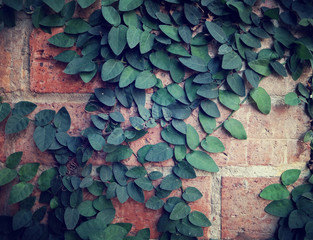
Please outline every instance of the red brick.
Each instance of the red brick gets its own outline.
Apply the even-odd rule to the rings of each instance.
[[[52,35],[44,32],[38,29],[33,30],[29,41],[31,54],[30,57],[30,89],[35,92],[42,93],[92,93],[95,88],[103,86],[104,84],[100,79],[99,75],[93,79],[90,83],[84,83],[78,75],[68,75],[62,72],[66,66],[66,64],[55,61],[53,57],[64,51],[64,48],[60,48],[53,46],[49,44],[48,39],[57,33],[62,32],[62,28],[57,28],[52,30]]]
[[[272,216],[264,212],[264,208],[270,201],[262,199],[258,197],[259,193],[267,186],[273,183],[277,183],[279,179],[277,178],[246,178],[224,177],[222,179],[222,210],[221,214],[222,226],[222,239],[231,239],[235,240],[244,239],[266,239],[274,235],[277,224],[278,218]]]
[[[303,141],[299,140],[288,140],[287,143],[287,162],[289,163],[300,162],[304,163],[309,161],[310,159],[310,151],[311,151],[309,143],[304,143]]]
[[[249,165],[265,165],[278,166],[284,164],[286,161],[286,154],[288,146],[287,143],[289,141],[282,139],[284,140],[266,139],[250,139],[249,137],[248,142],[248,151],[247,160]]]

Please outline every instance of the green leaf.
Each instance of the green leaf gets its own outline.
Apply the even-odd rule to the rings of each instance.
[[[20,182],[13,186],[10,192],[8,203],[11,204],[13,204],[21,201],[27,198],[32,192],[34,188],[34,187],[32,184],[24,182]]]
[[[71,123],[71,119],[69,114],[66,108],[64,107],[62,107],[55,116],[54,119],[54,124],[57,128],[59,133],[60,132],[65,132],[70,129]]]
[[[21,160],[23,153],[24,152],[16,152],[11,154],[7,157],[6,162],[6,164],[5,162],[7,168],[14,169],[18,166]]]
[[[116,162],[129,158],[133,153],[132,149],[125,145],[119,145],[114,151],[107,154],[106,159],[107,162]]]
[[[163,200],[155,196],[152,196],[145,204],[146,208],[154,210],[157,210],[163,207],[164,204]]]
[[[11,8],[12,8],[17,11],[21,11],[23,8],[23,0],[3,0],[3,2],[5,5],[10,7]]]
[[[160,89],[153,93],[152,97],[151,98],[154,102],[162,106],[167,106],[175,102],[175,101],[174,97],[171,96],[167,90],[168,89],[162,88],[160,88]]]
[[[175,44],[171,44],[165,49],[169,52],[176,55],[185,57],[189,57],[191,56],[187,51],[182,45],[178,43],[173,43]]]
[[[23,164],[18,173],[19,175],[20,181],[24,181],[25,182],[29,181],[36,176],[38,169],[40,164],[38,163],[29,163],[27,164]]]
[[[124,66],[122,62],[118,60],[112,59],[110,59],[104,63],[102,67],[101,73],[101,77],[102,81],[108,81],[116,77],[121,74],[124,69]]]
[[[225,148],[223,144],[217,137],[211,136],[207,136],[203,141],[202,139],[201,146],[202,148],[209,152],[216,153],[225,151]]]
[[[300,210],[293,210],[290,214],[288,218],[288,225],[290,229],[295,229],[304,228],[304,227],[308,221],[312,220],[311,219],[304,211]]]
[[[83,33],[88,31],[91,27],[87,22],[79,18],[75,19],[72,19],[67,22],[65,27],[64,32],[70,34],[78,34]]]
[[[32,212],[29,210],[20,210],[20,211],[16,213],[13,217],[12,222],[12,227],[14,231],[18,230],[30,224],[32,220]]]
[[[228,70],[230,70],[240,68],[242,67],[242,60],[238,54],[236,52],[232,51],[233,52],[225,53],[227,54],[223,55],[222,64],[222,68]]]
[[[37,147],[42,152],[46,151],[50,146],[54,140],[56,129],[51,125],[47,125],[43,127],[39,126],[35,129],[33,137]]]
[[[179,25],[178,31],[179,35],[183,40],[186,43],[190,43],[190,42],[192,38],[192,33],[189,27],[185,25],[181,25],[180,27]]]
[[[119,10],[122,11],[129,11],[133,10],[137,8],[141,5],[142,5],[143,1],[144,0],[120,0],[119,3]]]
[[[135,182],[137,186],[146,191],[150,191],[154,189],[154,186],[153,186],[151,181],[147,178],[145,177],[142,177],[135,179],[134,183]]]
[[[127,37],[127,42],[129,46],[131,49],[137,46],[137,44],[139,44],[141,37],[142,32],[143,34],[142,30],[139,29],[134,26],[129,26],[128,31],[127,29],[127,34],[126,39]]]
[[[180,188],[182,186],[182,182],[180,178],[179,178],[173,174],[169,174],[163,179],[160,185],[160,188],[164,190],[169,190],[171,191]]]
[[[294,209],[292,201],[288,199],[285,199],[281,200],[277,200],[273,201],[266,206],[264,210],[266,212],[272,215],[280,217],[287,217]]]
[[[290,185],[294,183],[298,180],[299,176],[300,176],[301,170],[297,169],[290,169],[285,171],[284,171],[281,176],[281,180],[282,182],[285,186]]]
[[[64,6],[65,3],[64,0],[44,0],[42,1],[46,4],[53,10],[57,13],[61,11]]]
[[[0,104],[0,123],[10,114],[11,110],[11,108],[9,104],[7,103],[4,103]]]
[[[313,131],[311,130],[310,130],[306,132],[304,137],[303,140],[305,142],[311,142],[313,139]]]
[[[11,134],[19,132],[23,130],[28,126],[29,120],[28,118],[22,115],[18,114],[15,114],[9,117],[5,126],[5,133],[7,134]]]
[[[155,35],[150,33],[149,31],[144,31],[141,35],[139,45],[140,49],[140,53],[143,54],[149,52],[152,48],[154,44]]]
[[[48,124],[54,119],[56,112],[54,110],[50,110],[46,109],[39,112],[35,115],[35,125],[38,126],[44,126]]]
[[[185,75],[185,71],[183,66],[180,62],[173,58],[171,59],[170,60],[170,74],[173,80],[173,81],[178,83],[182,81]]]
[[[242,21],[246,24],[251,24],[250,16],[251,12],[251,7],[249,6],[243,5],[245,4],[241,1],[239,2],[232,0],[228,0],[226,4],[229,6],[236,8]]]
[[[109,136],[108,135],[107,142],[109,144],[116,145],[120,145],[125,140],[125,136],[124,132],[122,128],[115,128]]]
[[[150,88],[156,85],[157,81],[157,79],[154,74],[153,75],[150,71],[146,70],[147,71],[143,71],[140,73],[138,75],[135,82],[135,87],[139,89],[145,89]]]
[[[58,61],[68,63],[74,59],[75,58],[79,56],[76,51],[72,50],[66,50],[62,52],[61,53],[54,57],[53,58]]]
[[[214,161],[209,155],[202,151],[195,151],[186,155],[186,160],[194,167],[198,169],[203,170],[209,172],[217,172],[219,171],[218,167]]]
[[[240,107],[240,98],[235,94],[229,91],[225,90],[219,90],[219,101],[225,106],[232,110],[238,110]]]
[[[84,216],[85,217],[91,217],[95,215],[96,215],[97,212],[96,211],[93,206],[93,202],[91,200],[87,200],[82,202],[81,202],[77,208],[78,211],[80,215]]]
[[[197,148],[200,142],[199,139],[199,135],[194,127],[189,124],[187,124],[187,128],[186,137],[188,147],[193,150]]]
[[[298,96],[295,92],[291,92],[287,94],[286,94],[284,99],[286,104],[291,106],[295,106],[301,103],[301,101]]]
[[[127,177],[136,178],[144,177],[147,173],[146,169],[144,167],[138,166],[136,167],[134,167],[126,172],[126,174],[125,174]]]
[[[125,47],[127,42],[126,36],[128,28],[127,27],[123,25],[119,25],[118,27],[112,27],[108,35],[108,42],[110,47],[114,54],[118,56],[119,55],[121,54]]]
[[[204,60],[200,58],[195,56],[190,56],[192,57],[185,58],[181,57],[179,60],[183,65],[193,70],[200,72],[207,72],[208,70],[207,65]]]
[[[91,234],[90,240],[103,240],[101,239],[110,240],[123,240],[126,234],[127,234],[127,230],[124,228],[120,226],[116,225],[109,225],[105,230],[97,232],[92,235]]]
[[[159,179],[163,177],[163,173],[158,171],[153,171],[149,173],[149,179],[154,180],[155,180]]]
[[[245,87],[244,80],[240,77],[238,73],[233,73],[235,74],[229,74],[227,77],[227,82],[233,92],[240,96],[245,96]]]
[[[25,101],[21,101],[17,103],[16,103],[13,110],[12,111],[13,115],[16,114],[27,115],[34,111],[36,109],[37,105],[31,102]]]
[[[164,141],[165,141],[171,144],[178,145],[185,145],[185,136],[179,132],[174,129],[171,125],[169,125],[161,131],[161,135]]]
[[[218,108],[215,102],[212,101],[208,99],[206,100],[202,100],[200,105],[202,110],[209,116],[215,118],[220,117],[220,113]]]
[[[121,19],[119,14],[116,10],[116,9],[111,6],[102,6],[102,14],[105,20],[112,25],[116,27],[121,24]]]
[[[181,40],[178,33],[178,29],[176,27],[168,25],[159,25],[160,30],[167,36],[177,42],[180,42]]]
[[[119,83],[119,87],[122,88],[126,87],[132,83],[136,78],[139,74],[140,72],[132,67],[131,66],[127,66],[123,71],[120,77]]]
[[[300,42],[295,42],[297,43],[296,50],[297,55],[300,59],[305,60],[309,60],[313,58],[311,57],[313,57],[311,52],[308,48],[307,46]]]
[[[145,157],[145,160],[151,162],[161,162],[169,159],[172,158],[173,154],[173,149],[169,147],[168,143],[162,142],[152,146],[147,153]]]
[[[77,1],[81,8],[86,8],[93,4],[96,0],[77,0]]]
[[[298,83],[297,85],[297,89],[302,96],[306,98],[309,98],[310,96],[310,94],[306,87],[301,83]]]
[[[139,117],[130,117],[130,119],[129,119],[131,123],[131,124],[133,127],[134,128],[139,131],[140,130],[144,129],[144,125],[145,123],[143,119]]]
[[[182,161],[177,164],[177,165],[173,167],[173,172],[179,177],[185,179],[191,179],[196,178],[196,174],[194,170],[191,165],[187,162],[186,161]],[[175,150],[175,152],[175,157],[177,161],[176,152]],[[185,151],[183,159],[184,158],[185,158],[186,153]],[[176,148],[175,149],[176,151]]]
[[[220,26],[213,22],[206,21],[205,24],[209,32],[214,39],[218,42],[223,44],[224,43],[227,41],[227,37],[224,31]]]
[[[105,105],[111,107],[115,105],[116,104],[116,100],[114,92],[110,89],[106,88],[99,88],[95,89],[95,95],[100,102]]]
[[[198,25],[202,16],[200,9],[191,4],[186,4],[185,2],[184,7],[184,13],[187,20],[193,25]]]
[[[80,58],[74,58],[67,66],[64,70],[63,72],[70,75],[74,75],[83,72],[88,72],[93,71],[96,67],[95,63],[88,58],[87,57],[84,57]]]
[[[149,55],[149,59],[154,66],[160,69],[165,71],[169,71],[170,69],[170,59],[168,55],[163,51],[158,51],[154,52]]]
[[[85,240],[88,239],[89,239],[90,235],[91,235],[100,231],[101,230],[105,229],[106,226],[98,219],[93,219],[91,220],[83,221],[75,230],[80,237]]]
[[[143,203],[144,203],[144,195],[142,189],[137,186],[136,186],[134,182],[129,182],[127,185],[127,192],[132,199],[138,202]]]
[[[101,151],[103,149],[105,142],[104,138],[101,135],[93,133],[94,134],[89,134],[88,136],[88,140],[92,148],[97,151]]]
[[[260,197],[269,200],[279,200],[283,199],[288,198],[289,194],[290,194],[286,187],[284,185],[278,184],[272,184],[263,189],[261,193],[260,192]]]
[[[258,109],[264,114],[269,114],[271,110],[271,99],[267,92],[262,87],[258,87],[258,88],[253,89],[250,91],[250,95],[257,105]]]
[[[211,226],[211,223],[207,217],[202,213],[198,211],[194,211],[192,212],[188,215],[189,222],[190,221],[193,225],[197,226],[202,227],[207,227]]]
[[[176,204],[171,213],[169,218],[172,220],[177,220],[185,218],[190,213],[191,209],[186,203],[182,202],[181,202],[177,204]]]
[[[261,43],[259,39],[254,37],[254,36],[249,33],[245,33],[247,34],[241,34],[240,37],[241,41],[248,46],[254,48],[259,48],[261,47]]]
[[[202,194],[197,188],[193,187],[187,187],[182,195],[182,197],[185,201],[189,202],[193,202],[199,199],[203,196]]]
[[[0,186],[6,185],[7,184],[13,180],[14,180],[17,175],[17,171],[14,169],[7,168],[3,168],[1,169],[0,170]]]
[[[72,47],[74,45],[75,41],[75,39],[68,35],[62,32],[62,33],[55,34],[55,35],[48,39],[48,42],[55,46],[65,48]]]
[[[235,119],[231,118],[231,119],[225,121],[223,125],[226,130],[235,138],[240,139],[247,139],[247,135],[245,130],[241,122]]]
[[[244,72],[246,78],[253,88],[257,88],[260,81],[260,78],[258,74],[253,71],[249,69],[246,69]]]
[[[275,28],[274,38],[279,42],[283,44],[285,47],[289,48],[291,44],[295,41],[295,37],[286,29],[281,27],[277,28]]]
[[[79,220],[79,217],[80,215],[78,210],[74,208],[67,207],[65,210],[64,215],[64,221],[67,229],[69,230],[73,230],[76,226]]]
[[[125,120],[123,116],[120,112],[111,112],[109,115],[112,120],[116,122],[124,122]]]
[[[51,185],[51,182],[54,178],[56,174],[57,176],[57,170],[55,168],[51,168],[47,170],[43,172],[42,172],[37,181],[38,187],[41,191],[45,191],[49,189]]]
[[[255,71],[256,72],[264,76],[269,76],[271,73],[270,65],[270,61],[266,59],[258,59],[260,60],[256,60],[248,62],[249,67]]]
[[[270,62],[270,66],[275,70],[275,72],[282,76],[287,77],[287,72],[283,65],[277,61],[273,62]]]
[[[183,236],[177,235],[178,239],[185,239],[185,238],[189,239],[193,237],[202,237],[203,235],[203,230],[201,227],[195,226],[188,221],[187,218],[184,218],[177,224],[176,229],[177,229],[179,233],[183,234]]]
[[[203,129],[206,133],[211,134],[216,126],[216,122],[215,118],[210,117],[205,114],[201,111],[199,111],[198,118],[199,116],[199,121]]]

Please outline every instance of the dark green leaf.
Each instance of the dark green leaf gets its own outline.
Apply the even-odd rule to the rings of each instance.
[[[55,116],[54,119],[54,124],[58,129],[59,132],[65,132],[70,129],[71,123],[71,119],[69,114],[65,107],[62,107]]]
[[[53,141],[55,136],[56,130],[52,125],[47,125],[43,127],[39,126],[35,129],[33,137],[37,147],[38,147],[41,152],[47,151],[46,150],[49,148]]]
[[[95,63],[88,58],[87,57],[84,57],[80,58],[74,58],[67,66],[64,70],[64,73],[71,75],[74,75],[83,72],[88,72],[93,71],[96,67]]]
[[[44,4],[45,3],[52,9],[57,13],[61,11],[65,3],[64,0],[43,0]]]
[[[168,55],[163,51],[157,51],[155,52],[154,52],[149,55],[149,59],[154,66],[165,71],[169,71],[170,69],[170,60]]]
[[[185,75],[185,73],[183,65],[175,59],[172,58],[170,61],[170,74],[173,80],[173,81],[178,83],[182,81]]]
[[[152,48],[154,43],[155,35],[150,33],[149,31],[144,31],[141,35],[139,46],[140,48],[140,53],[143,54],[149,52]]]
[[[207,217],[202,213],[198,211],[194,211],[190,213],[188,217],[189,220],[193,225],[201,227],[207,227],[211,226],[211,223]]]
[[[100,102],[105,105],[111,107],[115,105],[116,104],[116,100],[114,92],[110,89],[106,88],[99,88],[95,89],[95,95]]]
[[[261,197],[268,200],[279,200],[283,199],[288,198],[289,194],[290,194],[286,187],[284,185],[278,184],[271,184],[261,191],[260,196]]]
[[[191,4],[186,4],[185,2],[184,7],[184,13],[187,20],[193,25],[198,25],[202,16],[200,9]]]
[[[5,133],[7,134],[11,134],[19,132],[23,130],[28,126],[29,120],[28,118],[23,116],[24,115],[16,114],[9,117],[5,126]]]
[[[257,74],[253,71],[249,69],[246,69],[244,72],[246,78],[250,84],[251,84],[253,88],[257,88],[260,81],[259,75]]]
[[[75,39],[68,35],[64,33],[59,33],[55,35],[48,39],[49,43],[50,43],[55,46],[65,48],[72,47],[74,45],[75,41]]]
[[[192,38],[192,33],[189,27],[185,25],[181,25],[183,26],[179,26],[178,31],[179,35],[183,40],[186,43],[190,43],[190,42]]]
[[[155,180],[159,179],[163,177],[163,173],[158,171],[153,171],[149,173],[149,177],[151,180]]]
[[[159,198],[155,196],[152,196],[145,204],[146,208],[154,210],[157,210],[161,208],[161,206],[162,208],[164,204],[163,200],[162,200]]]
[[[111,112],[109,116],[110,116],[110,118],[116,122],[124,122],[125,120],[125,119],[121,113],[119,112]]]
[[[119,3],[119,10],[122,11],[130,11],[135,9],[141,5],[142,5],[143,1],[144,0],[120,0]]]
[[[185,66],[193,70],[200,72],[207,72],[208,70],[207,66],[204,61],[204,60],[200,58],[195,56],[190,56],[192,57],[184,58],[179,58],[179,61]]]
[[[201,146],[202,148],[209,152],[216,153],[225,151],[225,148],[223,144],[217,137],[211,136],[207,136],[203,141],[202,139]]]
[[[93,4],[96,0],[77,0],[77,1],[81,8],[86,8]]]
[[[202,100],[201,103],[201,107],[202,109],[208,116],[213,117],[215,118],[220,117],[220,113],[218,108],[215,102],[212,101],[207,99],[208,100]]]
[[[220,26],[213,22],[206,21],[205,24],[209,32],[216,41],[223,44],[224,43],[227,41],[227,37],[224,31]]]
[[[64,32],[70,34],[78,34],[86,32],[90,29],[90,25],[85,21],[79,18],[75,19],[72,19],[67,22],[65,27]]]
[[[273,201],[265,207],[264,211],[272,215],[280,217],[287,217],[291,211],[292,212],[294,209],[294,208],[291,200],[287,199],[282,199],[284,200],[277,200]]]
[[[275,72],[282,76],[287,77],[287,72],[283,65],[277,61],[273,62],[270,62],[271,67],[275,70]]]
[[[219,90],[219,101],[225,106],[232,110],[238,110],[240,107],[240,98],[235,94],[229,91],[225,90]]]
[[[20,182],[13,186],[10,192],[8,203],[11,204],[13,204],[21,201],[27,198],[32,192],[34,188],[34,187],[32,184],[24,182]]]
[[[186,155],[186,160],[194,167],[198,169],[203,170],[209,172],[217,172],[219,171],[218,167],[214,161],[209,155],[204,152],[200,151],[195,151]]]
[[[142,189],[137,186],[136,185],[134,182],[129,182],[127,185],[127,191],[130,197],[134,200],[141,203],[144,203],[144,195]]]
[[[252,99],[256,102],[258,109],[264,114],[269,114],[271,109],[271,99],[267,92],[262,88],[260,87],[253,89],[250,91],[250,95]]]
[[[127,42],[126,36],[127,32],[127,27],[123,25],[119,25],[118,27],[112,27],[108,35],[108,42],[111,49],[115,55],[120,55],[121,53],[124,49]]]
[[[1,104],[0,102],[0,123],[8,116],[11,111],[11,108],[9,104],[7,103],[3,103]]]
[[[49,189],[51,185],[51,182],[54,178],[56,174],[57,176],[57,170],[55,168],[51,168],[47,170],[43,172],[42,172],[37,181],[38,187],[41,191],[45,191]]]
[[[287,94],[286,94],[284,99],[286,104],[291,106],[295,106],[301,103],[301,101],[298,96],[295,92],[291,92]]]
[[[14,180],[17,175],[17,171],[14,169],[7,168],[3,168],[1,169],[0,170],[0,186],[6,185],[7,184],[13,180]]]
[[[79,211],[77,209],[73,208],[67,207],[64,213],[64,221],[67,229],[69,230],[73,230],[77,224],[79,220]]]
[[[203,196],[202,194],[197,188],[193,187],[187,187],[182,195],[182,197],[185,201],[189,202],[193,202],[199,199]]]
[[[87,217],[91,217],[95,215],[96,215],[97,212],[96,211],[93,206],[93,202],[91,200],[88,200],[81,202],[77,208],[78,211],[81,216]]]
[[[187,124],[187,128],[186,137],[188,147],[193,150],[197,148],[200,142],[199,141],[199,135],[194,127],[189,124]]]
[[[203,129],[206,133],[210,134],[214,131],[213,130],[216,126],[216,122],[215,118],[210,117],[206,115],[201,111],[199,111],[199,115],[198,115],[200,123]]]
[[[31,102],[25,101],[21,101],[19,102],[14,105],[14,109],[13,109],[12,113],[15,114],[27,115],[34,111],[36,109],[37,105]]]
[[[119,14],[116,10],[116,9],[111,6],[102,6],[102,14],[105,20],[112,25],[114,25],[116,27],[121,24],[121,19]]]
[[[54,110],[43,110],[39,112],[35,115],[35,125],[38,126],[44,126],[51,122],[54,118],[56,113]]]
[[[286,47],[289,48],[291,44],[295,41],[295,37],[287,30],[285,28],[279,27],[280,28],[275,28],[274,38],[281,43]]]
[[[269,60],[263,59],[258,59],[260,60],[256,60],[248,62],[249,67],[255,71],[256,72],[264,76],[269,76],[271,73],[270,67],[270,63]]]
[[[20,180],[25,182],[29,181],[36,176],[38,169],[40,164],[38,163],[29,163],[22,165],[22,166],[18,172]]]
[[[7,168],[14,169],[18,166],[21,160],[21,158],[23,154],[23,152],[16,152],[11,154],[7,157],[6,162],[6,164],[5,162]]]
[[[241,122],[235,119],[231,118],[231,119],[225,121],[223,125],[226,130],[235,138],[240,139],[247,139],[247,136],[244,128]]]
[[[228,53],[224,55],[223,54],[222,67],[223,69],[230,70],[234,69],[241,68],[242,64],[242,60],[238,54],[235,52],[233,51]]]
[[[107,162],[116,162],[129,158],[133,153],[132,149],[125,145],[119,145],[114,151],[107,154],[106,159]]]
[[[125,135],[123,129],[119,128],[115,128],[109,136],[108,135],[107,142],[109,144],[116,145],[120,145],[125,139]]]
[[[129,26],[128,30],[127,31],[127,42],[129,46],[131,49],[137,46],[137,44],[139,44],[141,38],[142,30],[139,29],[134,26]]]
[[[173,149],[169,147],[167,143],[162,142],[152,146],[147,153],[145,157],[145,160],[151,162],[161,162],[169,159],[172,158],[173,154]]]
[[[135,182],[137,186],[146,191],[150,191],[153,190],[154,186],[153,186],[151,181],[147,178],[146,177],[143,177],[135,179],[135,181],[133,182]]]
[[[173,174],[169,174],[169,175],[165,177],[162,181],[160,185],[160,188],[164,190],[174,190],[180,188],[182,185],[182,181],[178,177]]]
[[[181,40],[178,33],[178,29],[176,27],[168,25],[159,25],[160,30],[167,36],[175,41],[180,42]]]
[[[172,211],[170,215],[170,219],[173,220],[177,220],[185,218],[189,214],[191,210],[189,206],[185,203],[183,202],[179,202],[181,203],[176,204]]]
[[[248,46],[254,48],[259,48],[261,47],[261,43],[259,39],[255,38],[254,36],[249,33],[245,34],[241,34],[240,37],[241,41]]]
[[[135,83],[135,87],[141,89],[145,89],[150,88],[156,85],[157,81],[157,79],[154,74],[151,73],[151,72],[147,70],[140,73],[139,74],[136,79]]]
[[[164,141],[165,141],[171,144],[178,145],[185,145],[185,136],[177,131],[170,125],[169,126],[165,128],[161,131],[161,135]]]
[[[12,227],[14,231],[15,231],[22,228],[26,226],[31,222],[32,218],[32,212],[28,210],[22,210],[18,212],[13,216],[12,223]]]
[[[300,175],[301,171],[302,170],[296,169],[291,169],[284,171],[281,176],[281,180],[282,182],[285,186],[295,183],[298,179]]]

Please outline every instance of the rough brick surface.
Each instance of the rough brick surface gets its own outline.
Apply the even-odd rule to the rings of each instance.
[[[258,196],[262,189],[263,189],[270,184],[278,182],[278,178],[246,178],[224,177],[222,179],[222,210],[221,214],[222,220],[222,239],[230,239],[234,240],[249,239],[266,239],[272,236],[276,228],[276,223],[278,219],[264,212],[264,207],[271,201],[260,199]]]

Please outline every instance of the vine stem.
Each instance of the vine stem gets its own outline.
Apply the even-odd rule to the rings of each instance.
[[[236,110],[233,110],[221,124],[218,124],[220,125],[216,127],[213,131],[214,132],[220,128],[221,128],[225,121],[229,119],[234,113],[240,109],[240,108]],[[248,98],[249,94],[247,94],[245,98],[240,102],[240,105],[244,103]]]

